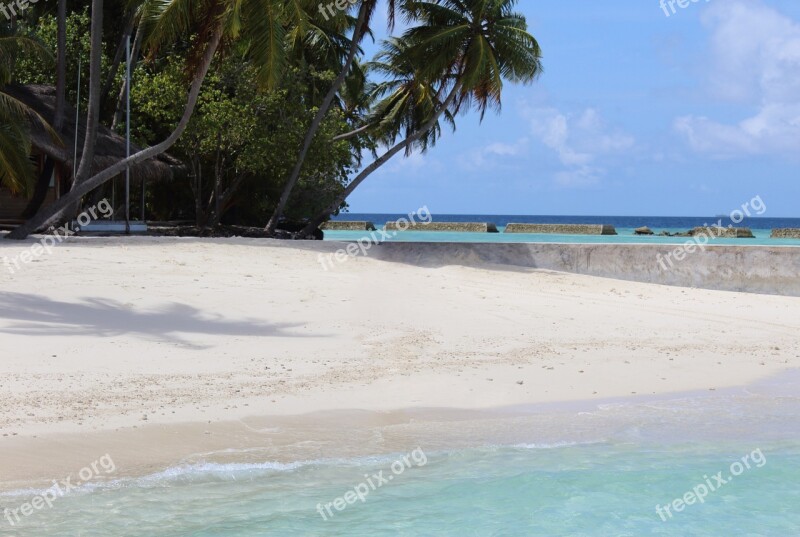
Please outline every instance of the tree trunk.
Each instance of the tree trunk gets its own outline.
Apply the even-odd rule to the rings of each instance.
[[[115,109],[114,116],[112,122],[111,130],[115,131],[122,119],[122,117],[125,107],[125,100],[127,88],[127,79],[122,81],[122,82]],[[131,72],[132,74],[142,47],[144,35],[143,26],[144,26],[143,21],[140,20],[131,50]]]
[[[221,146],[221,133],[218,133],[218,143],[214,171],[214,209],[213,216],[210,222],[210,226],[214,229],[221,219],[220,194],[220,186],[222,170]]]
[[[126,25],[123,32],[122,37],[118,45],[108,73],[101,92],[101,102],[105,102],[111,90],[111,87],[118,72],[123,55],[125,53],[127,41],[133,31],[136,20],[136,11],[132,9],[127,18]]]
[[[55,163],[51,157],[45,157],[45,162],[43,170],[37,180],[34,193],[28,204],[22,214],[22,218],[28,218],[34,215],[45,201],[50,185]]]
[[[86,133],[79,166],[73,181],[71,192],[73,192],[92,175],[100,110],[100,95],[102,48],[103,16],[103,0],[92,0],[91,35],[90,73],[88,107],[86,125]],[[77,214],[80,204],[80,198],[76,198],[64,215],[68,218],[74,218]]]
[[[93,189],[105,183],[125,170],[128,165],[132,166],[166,152],[180,137],[184,132],[193,113],[202,84],[209,69],[223,33],[221,25],[213,35],[204,54],[203,61],[195,76],[190,89],[184,114],[176,128],[167,139],[157,145],[142,150],[115,164],[83,182],[75,189],[52,205],[46,208],[29,221],[13,230],[6,238],[14,240],[22,240],[32,233],[48,226],[57,219],[63,211]]]
[[[53,120],[53,126],[55,131],[60,134],[64,121],[66,97],[66,0],[58,0],[57,27],[57,69],[56,92],[56,101],[55,116]]]
[[[373,123],[374,124],[368,124],[361,127],[350,132],[339,135],[331,139],[334,142],[341,141],[349,139],[364,133],[377,125]]]
[[[323,211],[313,219],[309,223],[297,237],[308,237],[332,214],[338,209],[341,205],[363,181],[397,154],[412,145],[434,127],[443,113],[449,108],[455,99],[460,89],[460,84],[456,83],[445,101],[434,116],[418,130],[401,142],[397,144],[367,167],[348,185],[340,196]]]
[[[192,182],[191,184],[194,197],[195,207],[195,225],[197,229],[202,229],[202,224],[206,217],[203,210],[202,195],[202,168],[198,158],[194,155],[191,159],[191,164],[193,173]]]
[[[277,206],[266,227],[266,233],[274,233],[278,223],[283,214],[291,194],[298,181],[304,163],[313,141],[338,92],[351,68],[359,48],[361,39],[364,34],[364,29],[367,13],[369,9],[368,2],[363,1],[359,10],[359,14],[353,34],[351,45],[346,62],[319,108],[306,135],[301,151],[291,175],[278,202]]]

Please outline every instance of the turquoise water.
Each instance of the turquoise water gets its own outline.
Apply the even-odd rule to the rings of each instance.
[[[738,215],[695,217],[636,216],[536,215],[453,215],[416,213],[414,221],[424,221],[430,218],[437,222],[488,222],[496,224],[500,233],[468,233],[412,232],[398,233],[385,239],[390,241],[419,242],[573,243],[680,244],[690,239],[683,237],[641,237],[633,235],[636,228],[647,226],[655,232],[684,233],[696,227],[720,224],[724,227],[732,226],[751,228],[756,239],[714,239],[713,244],[793,246],[800,246],[800,240],[784,239],[770,239],[771,230],[777,228],[800,228],[800,218],[782,218],[761,216],[757,211],[752,211],[742,221]],[[566,224],[606,224],[615,226],[618,236],[523,234],[506,234],[502,233],[508,223]],[[395,221],[401,218],[409,219],[409,214],[362,214],[347,213],[337,216],[335,220],[370,221],[381,229],[386,222]],[[339,232],[325,231],[325,240],[344,241],[358,240],[364,236],[364,232]]]
[[[611,236],[541,234],[508,234],[502,233],[503,228],[498,228],[501,233],[415,232],[402,232],[384,236],[376,231],[373,236],[381,241],[398,242],[458,242],[481,243],[542,243],[597,244],[682,244],[693,239],[685,237],[634,236],[634,228],[617,228],[618,235]],[[770,229],[752,229],[755,239],[733,239],[719,238],[711,241],[710,245],[743,245],[800,246],[800,240],[792,239],[770,239]],[[325,231],[325,241],[352,241],[370,237],[371,233],[342,231]],[[686,229],[667,229],[670,233],[686,232]]]
[[[550,405],[472,415],[469,419],[408,419],[398,424],[339,431],[334,443],[307,432],[293,448],[323,455],[346,444],[381,456],[351,456],[278,463],[270,453],[270,439],[260,448],[223,451],[225,462],[208,453],[190,457],[182,464],[148,476],[95,483],[56,500],[51,508],[38,511],[13,527],[0,519],[0,537],[238,537],[331,536],[574,537],[798,537],[800,525],[800,372],[789,372],[746,388],[673,396]],[[18,507],[41,491],[24,490],[0,495],[0,512]],[[395,450],[380,450],[390,440],[406,446]],[[682,498],[692,502],[675,511],[675,501]]]
[[[137,480],[121,481],[61,498],[48,510],[36,513],[12,531],[3,523],[0,535],[110,537],[156,536],[160,537],[283,536],[535,536],[636,537],[653,535],[683,537],[763,536],[790,537],[800,534],[800,443],[785,443],[671,446],[602,443],[585,445],[488,447],[450,452],[426,452],[424,466],[414,462],[395,476],[390,467],[402,454],[377,458],[299,463],[295,464],[207,465],[179,468]],[[721,470],[727,482],[731,464],[758,448],[763,457],[752,457],[750,468],[706,496],[703,503],[693,503],[664,521],[654,507],[670,503]],[[316,506],[333,501],[381,470],[395,478],[370,492],[363,503],[357,500],[324,521]]]

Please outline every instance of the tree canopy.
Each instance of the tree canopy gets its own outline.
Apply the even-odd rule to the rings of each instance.
[[[378,0],[370,0],[323,15],[314,0],[132,0],[121,6],[96,0],[74,2],[61,17],[50,8],[36,8],[24,19],[10,24],[21,37],[55,52],[60,28],[64,36],[66,81],[59,90],[70,103],[76,104],[79,66],[81,70],[81,110],[99,111],[99,123],[121,131],[125,126],[121,108],[125,92],[123,51],[128,40],[133,42],[131,129],[136,145],[145,148],[128,160],[85,179],[86,185],[74,185],[69,197],[74,204],[92,191],[108,191],[124,166],[169,150],[182,171],[168,184],[151,185],[146,199],[135,199],[156,220],[191,220],[198,226],[213,227],[222,223],[265,226],[270,232],[284,220],[308,222],[305,232],[346,206],[346,198],[366,178],[396,154],[429,149],[443,138],[442,122],[455,131],[457,115],[473,109],[482,117],[489,110],[501,111],[503,82],[529,83],[542,72],[540,46],[528,32],[525,18],[514,11],[516,0],[397,0],[387,5],[390,28],[399,16],[409,29],[384,41],[375,59],[364,59],[360,43],[369,35]],[[0,161],[0,172],[17,192],[26,193],[32,179],[23,169],[19,155],[25,155],[25,118],[11,113],[6,105],[2,135],[13,141],[18,157]],[[20,54],[11,70],[0,64],[0,87],[10,83],[58,84],[55,72],[42,54]],[[18,238],[63,216],[69,201],[62,200],[43,210],[13,234]],[[102,38],[98,51],[93,45],[90,23],[102,9]]]

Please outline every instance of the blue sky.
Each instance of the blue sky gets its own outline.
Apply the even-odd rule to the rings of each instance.
[[[657,0],[522,0],[517,4],[543,49],[545,73],[533,86],[505,86],[502,112],[480,121],[476,113],[458,117],[458,131],[446,134],[428,154],[396,158],[367,180],[350,198],[351,212],[407,213],[427,205],[434,213],[705,216],[728,213],[760,195],[768,209],[764,217],[800,216],[800,3],[796,0],[701,0],[666,16]]]

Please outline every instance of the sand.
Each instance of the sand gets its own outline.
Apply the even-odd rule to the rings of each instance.
[[[339,247],[330,243],[283,243],[254,239],[74,238],[11,274],[0,265],[0,363],[0,482],[55,479],[113,449],[129,470],[169,464],[191,453],[260,444],[264,436],[250,435],[256,419],[260,430],[304,414],[317,424],[321,412],[363,412],[374,420],[422,409],[456,409],[473,412],[510,406],[714,390],[744,385],[800,367],[800,302],[798,298],[671,287],[552,272],[494,266],[452,266],[429,268],[357,257],[324,270],[318,256]],[[0,256],[15,257],[34,244],[0,241]],[[318,439],[319,428],[296,429],[293,441]]]

